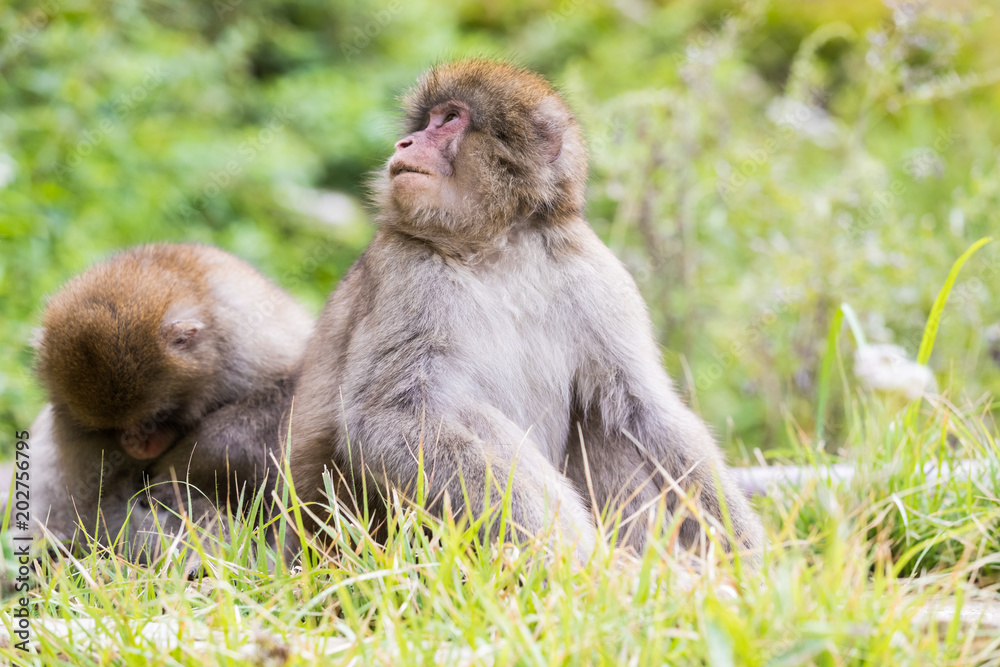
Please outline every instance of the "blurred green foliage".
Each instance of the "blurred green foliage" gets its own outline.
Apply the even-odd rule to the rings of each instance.
[[[545,74],[564,90],[586,128],[593,155],[588,214],[597,231],[633,270],[646,296],[672,372],[697,407],[726,439],[766,448],[783,443],[786,423],[812,432],[817,374],[830,314],[845,299],[859,312],[871,341],[896,341],[914,355],[931,303],[954,258],[979,236],[1000,231],[1000,20],[989,2],[874,4],[865,0],[763,3],[530,0],[500,3],[324,2],[317,0],[124,0],[14,0],[0,7],[0,341],[0,424],[26,428],[44,399],[31,374],[30,337],[46,295],[91,263],[126,245],[161,240],[212,242],[250,260],[317,310],[372,233],[363,210],[318,197],[318,191],[334,190],[362,200],[366,175],[387,157],[396,133],[396,98],[429,63],[466,54],[510,57]],[[989,360],[984,333],[1000,319],[1000,244],[992,244],[969,263],[945,312],[932,365],[942,385],[973,396],[1000,389],[998,370]]]

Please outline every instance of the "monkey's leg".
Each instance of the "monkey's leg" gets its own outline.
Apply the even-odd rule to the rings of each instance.
[[[668,511],[691,513],[677,492],[696,493],[694,499],[699,508],[715,520],[715,526],[724,528],[723,502],[739,548],[748,562],[755,566],[759,563],[763,534],[760,522],[742,491],[731,478],[718,449],[703,422],[681,402],[670,386],[665,373],[630,374],[623,369],[615,374],[616,384],[601,387],[598,395],[572,426],[567,471],[581,493],[592,494],[598,512],[606,511],[608,517],[621,516],[623,542],[641,552],[648,537],[646,528],[649,512],[655,512],[662,497]],[[680,540],[686,546],[693,546],[703,535],[702,526],[688,515],[680,525]],[[730,541],[724,538],[723,543],[731,549]]]
[[[420,454],[422,450],[425,503],[429,510],[440,516],[449,510],[457,514],[467,511],[474,516],[499,505],[509,485],[513,532],[509,528],[503,537],[533,536],[549,529],[553,522],[564,541],[574,545],[577,559],[584,563],[593,550],[594,532],[590,515],[571,483],[545,458],[523,431],[490,406],[479,405],[445,417],[427,415],[424,421],[414,414],[381,409],[348,417],[347,423],[354,451],[339,452],[359,477],[362,460],[369,484],[375,483],[384,494],[391,486],[411,498],[416,494],[421,471]],[[484,537],[495,538],[500,534],[495,520]]]

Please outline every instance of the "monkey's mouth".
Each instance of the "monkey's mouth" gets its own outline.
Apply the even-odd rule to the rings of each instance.
[[[431,173],[401,162],[396,162],[391,165],[389,169],[390,177],[394,178],[400,174],[405,173],[413,173],[427,175],[431,175]]]
[[[156,458],[165,452],[175,441],[179,435],[175,429],[165,425],[158,425],[153,428],[142,428],[138,427],[126,430],[121,432],[120,442],[125,452],[135,459],[144,460]]]

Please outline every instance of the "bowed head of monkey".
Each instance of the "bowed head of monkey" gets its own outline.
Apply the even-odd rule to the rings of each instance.
[[[197,252],[184,253],[163,248],[158,252],[132,252],[97,266],[68,283],[47,305],[38,346],[37,374],[44,384],[56,412],[85,432],[115,431],[125,452],[137,460],[155,459],[216,404],[230,399],[234,388],[218,385],[218,372],[227,353],[225,338],[217,335],[213,309],[206,306],[209,298]]]

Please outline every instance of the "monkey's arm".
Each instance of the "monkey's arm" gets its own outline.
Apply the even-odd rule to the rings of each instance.
[[[668,510],[684,511],[675,489],[698,489],[697,504],[723,526],[723,500],[739,546],[748,550],[749,560],[756,564],[763,541],[763,530],[746,497],[727,470],[720,451],[702,420],[681,401],[662,365],[662,360],[642,298],[630,276],[613,258],[608,259],[606,270],[595,275],[610,277],[578,291],[583,294],[600,294],[602,302],[613,306],[607,310],[579,309],[594,314],[589,322],[591,350],[586,362],[578,369],[574,391],[583,439],[582,448],[576,423],[572,424],[567,473],[580,488],[586,488],[586,470],[589,466],[591,486],[600,511],[621,512],[625,521],[633,517],[624,541],[641,550],[646,540],[644,512],[655,508],[659,495],[664,495]],[[681,526],[681,542],[693,544],[702,533],[697,522],[688,518]]]
[[[524,432],[492,406],[468,402],[445,415],[421,414],[387,407],[371,410],[347,411],[347,424],[351,445],[343,444],[338,456],[354,479],[347,482],[359,489],[362,470],[367,472],[366,483],[376,485],[381,494],[394,487],[413,500],[417,492],[422,448],[425,506],[439,517],[449,510],[458,516],[466,512],[479,517],[486,509],[499,507],[509,483],[511,499],[511,516],[516,538],[536,535],[550,528],[554,521],[556,530],[567,544],[574,545],[578,560],[585,561],[593,550],[594,532],[590,514],[572,486],[540,452]],[[484,529],[484,537],[499,537],[498,512],[491,526]],[[503,538],[512,537],[510,527]]]
[[[650,359],[644,364],[619,366],[614,372],[616,380],[592,394],[587,410],[576,415],[578,422],[572,425],[566,473],[578,487],[592,489],[598,512],[607,511],[611,517],[620,512],[623,521],[622,541],[641,551],[646,541],[646,512],[655,511],[661,494],[670,513],[687,511],[675,491],[697,489],[696,503],[722,527],[725,523],[722,513],[723,498],[739,546],[747,550],[750,561],[756,563],[763,540],[762,529],[743,492],[730,476],[716,445],[703,423],[672,392],[664,389],[666,378],[652,380],[649,363],[659,363],[659,359]],[[691,518],[681,524],[681,541],[687,545],[694,544],[701,534],[701,526]]]
[[[228,499],[235,507],[239,499],[248,504],[259,489],[265,487],[265,500],[270,497],[269,491],[274,488],[277,472],[271,456],[280,461],[282,454],[283,432],[287,430],[287,415],[291,405],[292,379],[283,379],[237,402],[226,405],[208,414],[195,430],[156,461],[147,471],[154,497],[163,502],[174,496],[173,480],[192,485],[192,495],[203,494],[223,507]]]
[[[260,488],[264,488],[264,509],[269,511],[269,501],[278,473],[271,456],[281,460],[281,433],[291,403],[292,381],[287,379],[272,384],[240,401],[222,407],[206,415],[196,430],[174,446],[146,470],[148,487],[134,499],[128,526],[134,560],[152,558],[159,554],[163,545],[170,545],[179,536],[186,537],[189,525],[205,546],[210,541],[226,542],[228,526],[221,509],[229,506],[236,515],[246,511]]]

